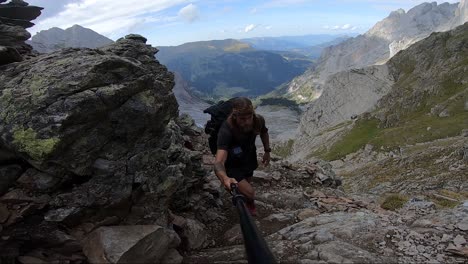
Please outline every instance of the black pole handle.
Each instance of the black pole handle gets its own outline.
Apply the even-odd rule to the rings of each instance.
[[[232,201],[235,207],[236,206],[237,208],[238,201],[242,201],[245,202],[245,196],[240,193],[238,187],[238,185],[234,183],[231,183],[230,187],[231,189]]]
[[[272,264],[277,263],[267,244],[261,234],[258,230],[252,218],[245,205],[245,197],[239,191],[237,184],[231,183],[231,188],[232,200],[235,207],[236,205],[239,215],[241,228],[244,240],[244,243],[249,264]]]

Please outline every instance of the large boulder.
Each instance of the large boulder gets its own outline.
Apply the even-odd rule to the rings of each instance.
[[[143,263],[159,263],[163,260],[166,253],[174,254],[174,252],[168,251],[180,245],[180,240],[175,232],[156,225],[141,225],[137,226],[116,226],[102,227],[94,231],[85,239],[83,249],[90,263],[130,263],[134,262]]]
[[[142,42],[124,39],[104,50],[69,49],[13,65],[5,69],[0,76],[1,86],[0,104],[2,121],[0,125],[0,136],[6,147],[11,149],[42,170],[52,172],[60,168],[78,175],[90,175],[93,169],[93,165],[101,153],[112,152],[107,159],[116,160],[124,157],[126,153],[118,150],[127,148],[146,135],[159,135],[170,119],[177,116],[177,103],[171,91],[173,84],[172,75],[167,69],[152,58],[156,50]]]

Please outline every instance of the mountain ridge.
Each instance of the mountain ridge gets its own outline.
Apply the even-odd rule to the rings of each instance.
[[[113,43],[114,41],[90,29],[77,25],[73,25],[73,26],[64,30],[60,28],[56,27],[40,31],[34,35],[28,43],[37,51],[41,53],[49,53],[59,49],[68,47],[77,48],[83,47],[90,48],[98,48]]]
[[[291,82],[288,91],[297,97],[301,95],[305,98],[301,101],[310,101],[315,98],[307,98],[306,94],[311,94],[310,89],[315,89],[321,91],[329,76],[341,71],[373,65],[378,65],[384,63],[399,51],[408,47],[412,44],[428,36],[433,32],[438,30],[445,31],[460,25],[460,21],[468,21],[466,14],[468,8],[465,1],[463,0],[457,4],[450,4],[446,3],[438,5],[436,2],[430,3],[423,3],[412,8],[407,12],[401,9],[396,11],[391,12],[389,16],[376,24],[367,32],[354,38],[349,39],[337,45],[332,46],[324,50],[314,70],[308,71],[302,76],[298,76],[295,81]]]

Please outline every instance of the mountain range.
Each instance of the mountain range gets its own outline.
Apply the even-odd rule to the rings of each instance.
[[[75,25],[64,30],[56,27],[47,30],[43,30],[34,35],[31,40],[26,43],[30,44],[33,48],[33,49],[41,53],[48,53],[63,48],[69,47],[80,48],[78,47],[97,48],[113,43],[114,41],[92,30],[79,25]]]
[[[296,53],[286,52],[277,52],[257,50],[247,43],[232,39],[222,40],[204,41],[189,43],[174,47],[158,47],[159,51],[156,58],[171,70],[180,74],[183,79],[189,83],[191,92],[203,98],[215,100],[235,96],[258,96],[272,91],[277,87],[288,82],[296,76],[304,72],[312,63],[311,59]]]
[[[337,44],[351,37],[353,37],[358,34],[342,35],[336,35],[320,34],[316,35],[312,34],[311,35],[297,36],[269,37],[260,37],[241,39],[240,41],[251,44],[254,48],[262,50],[285,51],[294,51],[312,58],[318,58],[322,50],[326,47]]]
[[[347,40],[337,45],[331,46],[324,50],[315,68],[304,73],[304,76],[299,76],[288,86],[288,92],[293,94],[297,98],[307,101],[314,100],[307,96],[314,93],[309,90],[314,89],[320,91],[323,89],[323,85],[331,75],[346,70],[384,63],[398,52],[408,47],[414,43],[428,36],[433,32],[438,31],[446,31],[464,23],[468,20],[467,12],[468,8],[465,0],[463,0],[459,3],[452,4],[446,3],[438,5],[436,2],[430,3],[423,3],[411,9],[407,12],[401,9],[392,12],[389,16],[378,23],[364,34]]]

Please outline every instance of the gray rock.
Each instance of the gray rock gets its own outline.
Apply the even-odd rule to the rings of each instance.
[[[447,109],[446,109],[442,111],[438,116],[443,118],[444,117],[449,117],[450,115]]]
[[[11,47],[0,46],[0,65],[8,64],[14,62],[18,62],[23,60],[22,56],[20,54],[15,48]]]
[[[161,260],[161,264],[178,264],[182,263],[183,259],[183,258],[176,249],[170,248],[167,253],[163,256]]]
[[[319,215],[320,213],[319,211],[314,209],[307,208],[302,210],[298,213],[298,219],[301,221],[310,217],[313,217]]]
[[[83,242],[83,250],[88,259],[92,263],[129,263],[137,260],[143,263],[159,263],[167,253],[173,254],[167,251],[175,248],[179,245],[180,240],[175,232],[164,228],[160,226],[150,225],[141,225],[139,226],[119,226],[101,227],[92,232]]]
[[[64,222],[68,224],[72,224],[73,225],[78,223],[78,219],[81,215],[83,209],[74,207],[69,207],[71,208],[60,208],[55,210],[51,210],[47,212],[44,218],[46,221],[55,222]]]
[[[1,203],[0,204],[0,224],[5,223],[10,215],[10,213],[6,205],[5,205]]]
[[[290,221],[294,219],[294,214],[292,213],[279,213],[275,214],[272,214],[262,220],[273,222],[285,222]]]
[[[33,168],[31,168],[25,171],[17,181],[18,184],[23,187],[28,189],[33,190],[43,191],[52,190],[58,186],[61,180],[49,174],[41,172]]]
[[[466,222],[458,223],[457,226],[457,228],[463,231],[468,231],[468,221]]]
[[[461,246],[465,244],[466,242],[465,238],[461,235],[458,235],[454,238],[453,243],[457,246]]]
[[[461,135],[463,137],[468,137],[468,129],[463,129]]]
[[[223,236],[225,241],[227,241],[231,243],[234,242],[240,242],[242,239],[242,233],[240,224],[235,224],[234,226],[225,232]]]
[[[139,41],[143,43],[146,43],[147,39],[144,37],[140,35],[136,34],[130,34],[124,37],[127,39],[129,39]]]
[[[0,166],[0,196],[1,196],[7,192],[8,190],[15,182],[19,177],[23,171],[22,167],[19,165],[9,165],[7,166]]]
[[[186,224],[184,228],[183,235],[187,240],[187,244],[189,250],[199,249],[203,247],[206,243],[207,241],[207,233],[206,226],[198,221],[196,220],[190,219],[186,219]]]
[[[258,181],[260,182],[264,182],[268,183],[272,181],[273,179],[272,175],[263,171],[255,170],[253,175],[253,179]]]
[[[342,242],[337,241],[333,241],[328,243],[317,245],[316,249],[319,253],[320,259],[325,261],[328,263],[379,263],[388,262],[388,259],[379,256],[370,252],[364,250],[360,248],[357,248],[352,245]]]

